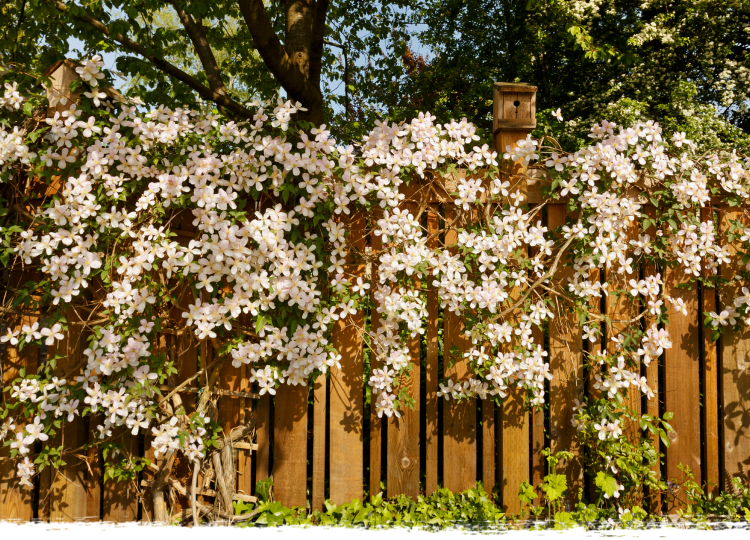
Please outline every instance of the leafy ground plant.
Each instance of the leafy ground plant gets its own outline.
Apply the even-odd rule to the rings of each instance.
[[[325,501],[323,510],[313,510],[303,507],[286,507],[273,499],[270,480],[264,481],[258,491],[259,503],[235,502],[235,513],[239,515],[255,512],[256,518],[243,522],[242,526],[312,525],[333,526],[347,526],[367,528],[414,527],[432,530],[449,528],[486,529],[550,528],[563,529],[582,527],[589,529],[633,528],[637,529],[653,527],[669,522],[665,516],[650,514],[637,503],[627,508],[603,504],[603,497],[594,503],[586,503],[579,492],[577,502],[568,510],[564,502],[568,488],[566,476],[556,472],[558,463],[573,456],[568,452],[551,453],[548,449],[545,453],[551,472],[546,475],[542,484],[536,487],[524,481],[518,496],[524,505],[518,514],[509,514],[486,492],[479,481],[474,488],[458,493],[442,488],[427,496],[419,496],[416,501],[402,495],[391,499],[384,498],[381,492],[364,502],[355,499],[349,503],[338,505]],[[717,496],[706,495],[695,482],[691,482],[689,470],[685,468],[687,480],[684,485],[690,504],[677,515],[679,526],[709,526],[711,518],[737,522],[750,518],[750,489],[737,480],[734,485],[735,493],[722,493]],[[535,505],[534,501],[541,501],[542,505]]]

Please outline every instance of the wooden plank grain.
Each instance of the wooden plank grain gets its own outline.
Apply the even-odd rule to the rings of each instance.
[[[358,311],[356,315],[351,315],[336,322],[332,334],[332,343],[341,355],[340,368],[335,366],[331,369],[330,384],[330,451],[330,499],[335,504],[349,503],[354,499],[363,500],[363,396],[362,392],[363,376],[363,344],[362,333],[364,318],[362,312]],[[356,210],[350,218],[352,243],[360,252],[364,252],[366,219],[365,214]],[[364,267],[360,264],[355,264],[350,258],[346,266],[347,278],[351,281],[364,274]]]
[[[326,453],[327,449],[326,444],[326,412],[327,390],[327,382],[325,374],[320,374],[315,381],[313,395],[314,395],[313,416],[313,469],[311,501],[311,510],[322,510],[325,498],[325,471]]]
[[[522,482],[531,480],[531,459],[530,452],[531,420],[525,406],[524,392],[510,386],[501,408],[499,461],[501,474],[500,486],[502,503],[507,513],[517,513],[520,509],[520,502],[518,498],[519,489]],[[530,130],[506,128],[497,131],[493,138],[494,147],[501,155],[508,148],[515,148],[518,140],[525,139]],[[521,176],[526,169],[522,162],[511,162],[503,160],[500,167],[511,183],[511,190],[526,196],[528,192],[526,183]],[[510,118],[516,115],[515,102],[519,95],[511,92],[502,92],[504,118]],[[516,298],[518,294],[517,290],[511,292],[511,297]],[[513,313],[510,317],[517,317],[521,313]]]
[[[496,437],[495,428],[495,412],[496,407],[494,401],[488,399],[481,402],[482,411],[482,482],[485,493],[492,494],[496,481],[496,452],[495,441]]]
[[[66,464],[58,469],[51,472],[51,481],[49,489],[50,521],[55,522],[61,521],[65,522],[80,521],[90,518],[98,518],[98,511],[96,516],[88,516],[87,497],[86,489],[88,472],[84,462],[80,458],[71,456],[65,459]],[[49,358],[59,355],[55,372],[61,375],[66,373],[81,361],[83,351],[86,347],[86,336],[81,326],[70,325],[64,339],[49,347]],[[77,448],[86,443],[88,434],[88,421],[76,416],[71,423],[65,420],[55,437],[51,439],[54,446],[63,446],[68,450]],[[75,309],[69,308],[65,311],[68,322],[80,321]]]
[[[521,508],[518,495],[521,484],[530,480],[529,438],[530,434],[530,425],[529,414],[525,409],[524,391],[510,386],[503,401],[501,418],[502,430],[500,459],[502,468],[501,494],[503,507],[508,514],[517,514]]]
[[[270,394],[266,393],[258,398],[257,415],[256,442],[258,446],[255,462],[256,480],[261,481],[269,478],[270,436]]]
[[[706,463],[704,468],[707,476],[703,479],[707,493],[712,493],[715,497],[720,491],[720,478],[719,405],[718,341],[712,339],[712,326],[704,324],[702,340],[703,352],[703,385],[702,389],[703,399],[703,410],[705,430],[704,437]],[[699,324],[704,320],[704,313],[716,312],[716,289],[707,287],[702,284],[701,295],[702,304],[699,313]],[[715,213],[713,208],[701,208],[701,222],[715,222]],[[704,278],[711,277],[711,272],[703,263],[702,274]]]
[[[252,479],[253,456],[251,449],[240,449],[237,453],[236,461],[237,465],[237,493],[250,496],[253,490]],[[243,425],[249,420],[249,416],[254,415],[251,398],[239,397],[240,409],[239,423]],[[240,368],[240,391],[250,393],[252,389],[247,374],[248,370],[248,366],[243,364]]]
[[[383,419],[377,414],[377,402],[378,398],[375,392],[371,392],[370,405],[370,423],[369,474],[369,493],[371,497],[381,492],[382,464],[382,449]],[[379,283],[379,265],[377,260],[373,259],[371,266],[371,287],[370,291],[373,303],[370,318],[370,340],[371,345],[375,335],[380,325],[380,316],[377,312],[378,304],[374,297]],[[382,235],[371,234],[371,248],[374,256],[383,248]],[[371,370],[381,368],[381,362],[376,353],[375,348],[371,346],[370,355],[370,362]],[[380,215],[376,214],[372,219],[376,222]]]
[[[576,399],[583,401],[583,335],[575,314],[570,306],[558,305],[554,318],[549,323],[550,369],[554,376],[550,383],[550,445],[553,452],[565,450],[572,452],[574,456],[572,460],[560,463],[557,469],[558,473],[566,475],[569,488],[566,495],[569,501],[573,502],[583,484],[583,472],[580,447],[576,440],[576,429],[572,424]],[[552,204],[547,207],[548,230],[553,231],[566,223],[567,217],[566,204]],[[571,267],[562,267],[555,277],[567,291],[568,280],[573,274]]]
[[[476,444],[477,414],[475,399],[471,399],[460,402],[450,399],[443,403],[443,474],[444,486],[455,493],[474,487],[477,476]],[[463,334],[463,316],[450,311],[447,307],[444,311],[444,373],[446,378],[450,378],[457,383],[462,383],[469,375],[467,363],[462,357],[455,358],[455,365],[450,366],[450,353],[453,346],[458,347],[459,355],[468,350],[470,345],[468,340]],[[448,229],[445,234],[445,244],[449,249],[457,240],[457,231]],[[447,226],[453,222],[457,212],[450,205],[446,205],[445,216]]]
[[[531,462],[531,484],[538,487],[542,485],[546,470],[546,459],[542,453],[547,445],[546,434],[545,416],[548,416],[550,412],[548,406],[550,398],[548,393],[546,398],[547,402],[543,408],[534,407],[531,411],[531,423],[530,427],[531,447],[530,454]],[[545,346],[543,329],[540,326],[532,325],[532,339],[534,343]],[[529,256],[534,257],[538,252],[538,248],[529,248]],[[534,506],[542,503],[540,494],[533,502]]]
[[[419,494],[419,475],[420,471],[419,452],[420,397],[419,393],[420,371],[419,355],[420,351],[419,337],[409,339],[409,347],[413,366],[411,374],[405,378],[402,387],[408,396],[415,399],[414,408],[405,408],[400,412],[401,416],[397,419],[395,415],[388,419],[387,493],[388,497],[394,497],[402,494],[416,499]]]
[[[274,488],[275,498],[285,506],[306,506],[307,476],[307,410],[308,386],[302,384],[294,386],[283,384],[276,390],[274,428]]]
[[[402,407],[398,418],[394,415],[388,419],[387,494],[389,498],[404,494],[415,499],[419,496],[420,454],[419,442],[420,438],[420,376],[421,366],[420,334],[408,339],[412,371],[408,376],[401,377],[399,392],[403,391],[407,397],[413,400],[413,408]],[[406,202],[401,206],[415,216],[418,206],[413,202]],[[414,290],[420,290],[420,282],[415,279]]]
[[[645,369],[645,375],[649,386],[654,393],[654,397],[647,399],[644,413],[654,418],[660,417],[660,403],[663,397],[659,391],[659,371],[660,358],[654,358]],[[661,493],[656,491],[648,493],[647,510],[654,513],[660,513],[662,505]],[[660,439],[657,433],[650,434],[650,443],[657,453],[661,452]],[[657,268],[652,265],[646,265],[644,269],[644,278],[655,276],[659,273]],[[647,204],[644,208],[644,213],[651,219],[655,218],[656,214],[656,210],[653,205]],[[660,459],[650,468],[657,480],[661,479],[661,474]],[[652,315],[647,314],[645,317],[645,327],[648,328],[652,325],[655,319]],[[655,226],[651,225],[645,232],[651,239],[655,238]]]
[[[125,480],[119,482],[113,479],[109,479],[104,482],[102,495],[103,521],[116,523],[136,521],[138,513],[137,487],[134,480],[130,482]],[[128,432],[124,432],[119,442],[122,446],[122,451],[131,456],[137,457],[139,449],[139,439]]]
[[[10,447],[0,446],[0,519],[12,521],[26,522],[31,520],[33,516],[33,487],[21,486],[17,474],[17,461],[8,459],[10,455]],[[39,352],[37,346],[27,346],[19,351],[17,347],[7,343],[2,358],[2,400],[9,400],[14,380],[18,377],[21,369],[25,369],[27,374],[35,374],[37,369]],[[23,325],[31,325],[36,321],[36,317],[22,316],[12,328],[19,331]],[[10,272],[10,285],[16,287],[16,277],[20,283],[22,273]],[[19,419],[16,423],[16,429],[20,430],[23,426]],[[13,433],[8,435],[13,438]]]
[[[438,370],[439,364],[439,305],[437,289],[428,281],[426,297],[427,316],[426,327],[426,370],[425,377],[426,393],[425,408],[426,432],[424,438],[426,447],[425,452],[425,495],[431,495],[438,488],[438,400],[437,395],[439,374]],[[437,234],[439,230],[439,217],[437,205],[431,205],[428,210],[427,221],[428,235],[436,235],[428,240],[428,247],[432,249],[439,247],[440,240]]]
[[[748,397],[750,393],[750,361],[750,327],[739,322],[738,329],[726,332],[720,339],[719,346],[721,363],[722,405],[724,468],[723,474],[724,482],[723,489],[732,490],[731,479],[737,477],[747,483],[750,478],[750,409]],[[721,264],[720,275],[731,282],[720,289],[720,309],[733,304],[735,298],[741,295],[741,283],[734,280],[734,276],[745,266],[740,257],[736,255],[736,248],[730,245],[730,264]],[[729,230],[730,221],[743,218],[741,211],[722,208],[720,226],[722,233]]]
[[[698,324],[699,310],[697,284],[687,289],[676,287],[688,280],[682,267],[674,269],[666,269],[664,279],[664,291],[666,295],[684,300],[688,315],[677,312],[669,305],[669,323],[668,328],[673,348],[666,349],[664,354],[665,400],[666,411],[674,413],[674,417],[670,422],[675,431],[669,434],[670,445],[666,453],[666,475],[669,480],[680,481],[683,475],[679,468],[680,465],[688,466],[699,484],[701,483],[701,465],[700,430],[700,395],[699,354],[701,343],[701,337]]]

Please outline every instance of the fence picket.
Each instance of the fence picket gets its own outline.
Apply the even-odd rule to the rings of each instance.
[[[720,487],[720,473],[719,462],[720,458],[719,427],[719,388],[718,343],[712,339],[712,327],[708,325],[703,325],[704,313],[716,312],[716,289],[708,288],[702,285],[701,296],[702,305],[699,311],[699,324],[703,329],[702,343],[703,349],[703,384],[702,393],[704,397],[704,404],[703,411],[705,422],[705,467],[706,477],[704,481],[708,493],[718,495]],[[715,222],[715,213],[713,208],[701,208],[701,222]],[[704,263],[702,271],[704,277],[709,277],[711,273]]]
[[[33,516],[33,487],[20,486],[16,470],[16,465],[14,461],[3,459],[10,457],[10,447],[0,446],[0,519],[17,520],[23,522],[30,521]],[[38,364],[39,351],[37,346],[27,346],[19,351],[17,346],[12,346],[7,342],[2,360],[2,382],[3,386],[0,398],[9,399],[13,380],[17,378],[21,369],[25,369],[27,374],[35,374]],[[12,271],[10,275],[10,281],[9,285],[16,288],[21,284],[29,279],[28,274]],[[14,330],[19,330],[24,325],[31,325],[36,321],[36,317],[22,316],[20,322]]]
[[[414,400],[413,408],[402,407],[399,419],[394,415],[388,419],[387,464],[387,497],[394,497],[402,494],[415,498],[419,495],[420,455],[419,443],[420,439],[420,382],[421,360],[420,334],[409,339],[409,347],[412,369],[411,375],[404,379],[401,386],[407,397]],[[409,211],[412,215],[416,215],[418,205],[410,200],[402,205],[403,209]],[[417,279],[413,285],[416,290],[420,290],[420,283]]]
[[[606,275],[608,287],[608,294],[605,299],[606,309],[606,315],[609,323],[605,337],[606,342],[601,345],[606,348],[608,355],[614,355],[620,350],[614,340],[631,326],[630,320],[635,319],[639,314],[639,305],[630,293],[629,280],[634,276],[625,272],[619,273],[613,272],[608,269]],[[624,405],[635,413],[636,417],[640,419],[642,393],[639,387],[631,385],[624,390]],[[624,435],[634,442],[640,435],[639,420],[628,422],[622,426]],[[639,236],[638,223],[633,221],[625,230],[625,241],[637,240]],[[625,366],[626,369],[634,369],[629,366]]]
[[[79,521],[87,519],[87,494],[86,490],[88,470],[79,457],[69,455],[64,458],[66,464],[51,473],[48,495],[49,499],[49,518],[50,522],[63,521]],[[66,318],[69,324],[69,329],[64,339],[49,347],[48,362],[56,355],[62,355],[57,361],[55,372],[62,377],[80,363],[83,357],[82,352],[86,348],[85,334],[77,324],[81,321],[75,309],[71,307],[66,312]],[[86,443],[88,436],[93,435],[88,433],[88,420],[75,417],[71,423],[65,420],[52,441],[52,445],[57,446],[64,443],[67,449],[75,449]]]
[[[270,468],[269,460],[270,454],[270,414],[271,398],[270,394],[266,393],[258,398],[257,412],[256,423],[257,421],[256,436],[256,440],[258,447],[255,462],[256,480],[261,481],[269,478]]]
[[[655,396],[647,400],[645,410],[642,412],[654,418],[658,417],[660,413],[660,403],[663,403],[663,396],[659,390],[660,365],[661,361],[659,358],[654,358],[645,369],[645,375],[649,385]],[[648,493],[648,510],[658,514],[661,510],[661,495],[658,493]],[[657,452],[660,452],[660,439],[657,433],[650,434],[650,443]],[[646,265],[644,269],[644,279],[658,274],[659,270],[651,265]],[[644,212],[650,219],[654,219],[656,215],[656,211],[653,205],[647,203],[644,207]],[[660,463],[658,460],[651,468],[657,480],[661,478],[661,472]],[[652,315],[646,314],[644,318],[646,328],[650,327],[655,319]],[[645,232],[651,239],[655,239],[655,226],[651,225]],[[646,309],[645,304],[642,308]]]
[[[370,496],[375,495],[381,491],[382,463],[382,424],[385,420],[378,416],[376,404],[378,399],[376,393],[371,393],[370,408],[370,419],[369,492]],[[378,303],[374,298],[374,294],[377,288],[379,280],[378,275],[378,261],[375,257],[371,263],[371,292],[373,304],[370,317],[371,346],[372,340],[380,325],[380,315],[377,311]],[[382,235],[373,234],[371,236],[371,249],[374,257],[383,248]],[[373,347],[371,347],[370,356],[370,364],[371,370],[381,368],[381,363],[377,356]],[[379,216],[375,215],[372,220],[376,222]]]
[[[363,376],[363,315],[360,310],[356,315],[345,317],[337,321],[333,328],[332,343],[342,356],[340,369],[335,366],[331,369],[330,384],[330,498],[334,504],[341,504],[356,499],[362,500],[363,492],[363,396],[362,392]],[[359,210],[350,217],[352,242],[360,252],[364,252],[365,243],[366,215]],[[364,266],[350,260],[347,265],[347,278],[351,281],[364,274]]]
[[[315,379],[313,394],[314,398],[313,411],[313,449],[311,510],[322,510],[325,498],[325,488],[326,436],[326,422],[327,380],[326,375],[322,374]]]
[[[459,403],[451,399],[443,402],[443,476],[444,486],[454,492],[466,490],[474,485],[477,477],[476,442],[477,409],[474,398]],[[450,366],[451,350],[454,345],[459,349],[461,356],[468,348],[469,344],[463,334],[463,320],[461,316],[451,311],[446,307],[444,311],[444,372],[446,378],[452,378],[455,383],[462,383],[468,374],[468,368],[464,359],[459,357],[453,366]],[[451,250],[456,249],[449,247],[457,243],[457,231],[453,229],[445,232],[445,246]],[[450,205],[446,205],[445,212],[446,225],[455,227],[456,211]]]
[[[583,486],[583,471],[580,459],[580,449],[575,439],[576,429],[572,424],[574,400],[582,400],[583,388],[583,340],[582,333],[575,314],[569,306],[559,306],[549,326],[550,370],[556,375],[550,382],[550,444],[553,452],[564,450],[571,451],[575,457],[557,467],[558,473],[565,474],[569,485],[568,496],[576,497],[579,489]],[[551,204],[547,208],[548,230],[553,231],[566,223],[567,213],[566,204]],[[556,276],[566,287],[568,278],[573,276],[572,268],[563,267]]]
[[[306,506],[307,452],[307,401],[309,390],[308,385],[299,385],[293,386],[285,384],[276,389],[274,428],[274,494],[288,506]]]
[[[687,316],[675,311],[671,305],[666,306],[669,310],[669,330],[673,348],[665,350],[664,360],[665,392],[665,411],[674,413],[674,417],[670,422],[675,431],[669,434],[670,445],[666,453],[666,479],[680,481],[683,475],[679,468],[681,464],[689,467],[693,473],[697,482],[701,484],[701,453],[699,432],[700,404],[700,395],[699,354],[701,343],[698,322],[699,310],[697,285],[687,289],[678,289],[677,286],[687,280],[682,267],[675,270],[666,269],[664,279],[664,293],[674,298],[681,298],[685,303],[687,310]]]
[[[120,482],[114,479],[108,479],[103,484],[102,519],[106,522],[127,522],[137,520],[138,508],[136,480]],[[137,458],[139,450],[139,441],[137,437],[126,431],[119,442],[123,445],[123,451]],[[98,517],[99,509],[97,505],[96,512]]]
[[[437,290],[428,279],[426,298],[427,315],[426,328],[426,401],[425,405],[426,425],[426,432],[424,437],[425,451],[425,469],[426,473],[425,486],[425,493],[430,496],[438,487],[438,399],[436,394],[438,390],[439,369],[439,302]],[[428,245],[432,249],[439,247],[440,241],[438,234],[439,228],[439,219],[438,206],[433,204],[428,208],[427,223]]]
[[[746,483],[750,477],[748,471],[750,467],[750,425],[747,398],[750,394],[750,377],[748,373],[749,364],[747,360],[750,355],[750,330],[744,324],[739,330],[726,332],[720,339],[721,379],[722,388],[724,469],[723,473],[724,489],[732,489],[730,482],[733,477],[741,477]],[[721,276],[731,281],[744,266],[744,262],[736,255],[736,248],[729,246],[731,262],[720,267]],[[720,290],[720,309],[732,304],[735,298],[741,295],[740,285],[730,282]],[[723,207],[721,213],[720,228],[722,232],[730,230],[730,221],[742,220],[743,216],[742,212]]]

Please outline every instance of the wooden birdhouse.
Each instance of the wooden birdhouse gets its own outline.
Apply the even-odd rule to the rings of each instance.
[[[509,145],[513,149],[519,140],[525,139],[530,132],[536,127],[536,97],[537,87],[524,83],[516,83],[496,82],[494,86],[493,127],[493,146],[501,158]],[[543,178],[532,178],[533,175],[527,174],[526,167],[520,162],[512,163],[498,159],[501,163],[501,170],[505,172],[516,188],[524,193],[530,203],[533,195],[538,195],[539,187],[544,180]]]
[[[522,129],[533,130],[536,126],[536,97],[537,87],[524,83],[515,83],[495,82],[494,87],[494,99],[493,132],[499,128],[508,129]]]
[[[536,95],[537,87],[524,83],[516,83],[496,82],[494,86],[493,129],[493,140],[495,148],[498,152],[504,151],[506,145],[514,143],[518,138],[523,138],[536,127]]]

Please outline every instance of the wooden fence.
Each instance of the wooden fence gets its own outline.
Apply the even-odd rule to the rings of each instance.
[[[545,472],[542,449],[569,449],[578,454],[570,421],[574,399],[588,392],[588,374],[583,371],[583,351],[590,350],[574,320],[558,320],[545,336],[538,330],[536,340],[545,345],[555,378],[549,382],[547,411],[525,411],[521,394],[512,390],[501,406],[473,400],[459,404],[437,398],[438,380],[443,372],[460,380],[468,371],[460,362],[448,371],[443,367],[443,351],[454,345],[466,349],[462,319],[440,308],[436,290],[427,284],[427,334],[410,342],[414,367],[407,391],[417,404],[398,418],[378,418],[362,377],[368,355],[362,337],[366,313],[348,322],[339,321],[333,331],[333,342],[342,355],[341,366],[307,387],[280,386],[275,397],[251,398],[245,371],[227,366],[221,374],[219,387],[235,393],[219,398],[219,421],[227,431],[250,414],[257,415],[256,452],[249,443],[235,446],[237,492],[252,495],[255,483],[273,474],[275,498],[284,504],[320,509],[327,498],[337,505],[378,493],[384,484],[386,496],[430,494],[442,485],[453,491],[467,490],[480,480],[511,513],[519,509],[517,494],[522,480],[538,486]],[[663,276],[668,295],[684,299],[689,315],[671,314],[669,328],[674,346],[642,373],[659,392],[656,399],[644,400],[638,391],[628,395],[632,408],[645,414],[674,413],[672,440],[659,474],[669,479],[681,479],[680,464],[688,465],[698,481],[726,488],[734,475],[746,479],[750,460],[750,375],[746,364],[750,346],[750,331],[730,334],[714,343],[701,314],[721,307],[717,293],[700,288],[679,289],[680,273],[668,272]],[[127,521],[151,519],[148,470],[134,481],[121,484],[102,479],[101,456],[88,455],[89,464],[71,457],[60,471],[44,471],[33,488],[18,487],[13,464],[0,460],[0,519],[83,520]],[[500,83],[495,86],[495,147],[502,149],[527,135],[534,126],[536,87]],[[30,346],[20,353],[8,346],[2,354],[2,377],[5,395],[21,367],[31,372],[52,352],[65,352],[67,359],[61,371],[77,363],[81,350],[66,350],[76,341],[73,336],[50,351]],[[179,384],[210,361],[210,347],[185,347],[182,336],[166,336],[160,346],[174,356],[180,371],[169,384]],[[443,220],[451,220],[454,206],[445,191],[433,197],[422,223],[430,233],[438,230]],[[80,445],[92,436],[93,426],[88,419],[75,419],[63,432],[66,443]],[[378,248],[379,237],[365,235],[367,216],[360,213],[351,216],[352,231],[360,246]],[[586,485],[580,459],[563,466],[573,497]],[[133,455],[153,455],[148,437],[124,436],[123,442]],[[567,221],[565,205],[552,204],[543,216],[550,231]],[[616,321],[630,306],[605,301],[598,308]],[[733,211],[717,207],[704,210],[704,220],[716,211],[721,227],[734,217]],[[186,500],[176,493],[171,504],[173,516],[185,511]],[[417,187],[410,192],[405,206],[413,208],[422,195]],[[5,272],[4,281],[22,282],[32,277]],[[528,185],[527,196],[532,204],[540,201],[535,186]],[[364,266],[348,265],[349,272],[365,276]],[[454,231],[432,242],[454,243]],[[188,465],[177,462],[176,473],[187,475]],[[725,276],[734,276],[735,267],[720,269]],[[615,278],[609,288],[619,288]]]

